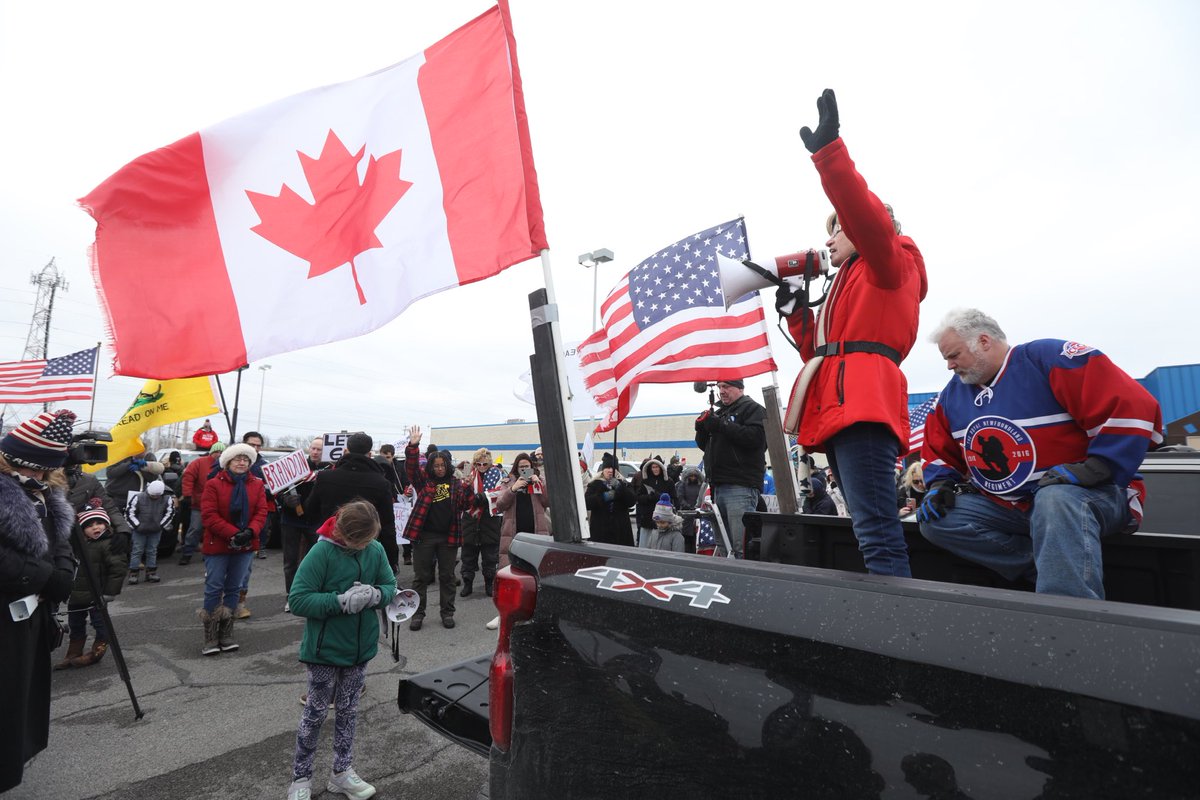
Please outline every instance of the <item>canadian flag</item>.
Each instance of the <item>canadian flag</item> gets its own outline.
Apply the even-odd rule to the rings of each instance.
[[[91,265],[113,340],[116,374],[166,379],[226,372],[271,355],[356,336],[381,327],[420,297],[495,275],[547,248],[512,37],[501,8],[493,8],[415,57],[363,78],[302,93],[215,125],[132,161],[78,202],[98,223]]]

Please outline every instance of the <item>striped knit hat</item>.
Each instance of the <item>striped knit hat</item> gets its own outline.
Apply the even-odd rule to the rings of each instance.
[[[39,414],[14,428],[0,440],[0,451],[9,462],[17,466],[35,469],[50,470],[62,467],[66,461],[76,414],[67,410],[58,410]]]
[[[86,526],[90,521],[101,520],[108,526],[111,527],[111,520],[102,506],[102,501],[98,498],[92,498],[89,503],[77,516],[78,523],[81,528]]]

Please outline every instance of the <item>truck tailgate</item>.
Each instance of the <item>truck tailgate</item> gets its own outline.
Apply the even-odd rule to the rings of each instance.
[[[486,758],[492,743],[489,727],[488,676],[492,655],[487,654],[400,680],[398,691],[398,705],[401,712],[411,714],[440,733]]]

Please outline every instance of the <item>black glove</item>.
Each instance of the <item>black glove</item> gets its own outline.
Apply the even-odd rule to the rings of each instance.
[[[815,154],[824,147],[838,138],[839,134],[839,118],[836,100],[833,90],[826,88],[817,101],[817,106],[819,113],[819,121],[815,132],[806,126],[802,128],[799,133],[806,148],[810,153]]]
[[[707,430],[708,421],[712,416],[711,410],[705,410],[695,419],[695,428],[696,432],[702,432]]]
[[[803,294],[803,290],[785,282],[777,287],[775,295],[775,307],[780,316],[789,316],[797,311],[801,305],[800,300]]]
[[[1112,475],[1110,469],[1104,460],[1094,455],[1081,462],[1061,464],[1051,468],[1045,472],[1039,481],[1039,487],[1060,484],[1065,484],[1089,487],[1102,483],[1111,479]]]
[[[293,489],[288,489],[276,497],[282,505],[293,511],[301,505],[301,499],[298,493]]]
[[[253,531],[247,527],[239,531],[230,539],[230,547],[234,549],[245,549],[251,545],[253,538]]]
[[[955,505],[954,483],[950,481],[940,481],[930,486],[917,512],[917,518],[919,522],[929,522],[940,519]]]
[[[474,507],[481,510],[486,509],[489,507],[488,499],[485,493],[481,492],[475,494],[473,501]]]
[[[723,429],[725,422],[724,418],[715,414],[710,414],[704,421],[705,428],[711,435],[719,432]]]
[[[74,577],[70,571],[63,569],[55,569],[51,573],[45,584],[39,592],[41,596],[50,601],[58,603],[65,602],[70,596],[74,580]]]

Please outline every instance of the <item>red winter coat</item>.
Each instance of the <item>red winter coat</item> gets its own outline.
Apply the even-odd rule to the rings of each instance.
[[[217,442],[219,438],[217,433],[211,429],[200,428],[195,433],[193,437],[193,443],[197,449],[204,450],[208,450],[211,446]]]
[[[259,536],[265,523],[267,512],[267,503],[265,495],[265,483],[252,475],[248,475],[246,488],[249,511],[248,525],[254,532],[253,542],[247,550],[235,551],[230,549],[229,540],[240,530],[239,526],[230,521],[229,505],[233,489],[233,481],[227,470],[221,470],[216,476],[208,480],[205,486],[201,507],[203,534],[202,551],[205,555],[252,551],[258,549]]]
[[[838,215],[838,221],[858,253],[840,267],[816,324],[823,326],[825,342],[868,341],[884,344],[906,357],[914,344],[918,327],[919,305],[928,290],[923,257],[910,237],[896,234],[888,212],[857,171],[840,137],[812,156],[825,191]],[[863,421],[887,424],[905,449],[908,439],[907,382],[898,365],[882,354],[858,352],[826,356],[814,375],[803,400],[797,441],[808,451],[824,451],[824,442],[847,426]],[[788,317],[789,327],[806,361],[814,357],[815,333],[811,310]]]

